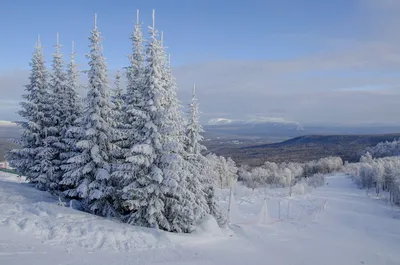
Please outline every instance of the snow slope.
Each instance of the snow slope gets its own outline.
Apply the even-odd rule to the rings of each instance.
[[[287,200],[283,194],[267,194],[267,208],[269,220],[267,225],[259,224],[261,210],[263,206],[264,196],[256,192],[252,194],[235,194],[237,205],[237,220],[233,220],[228,229],[219,229],[211,217],[207,217],[194,234],[188,235],[179,235],[131,226],[91,215],[66,207],[58,206],[56,198],[34,189],[22,179],[5,173],[0,173],[0,264],[52,264],[187,264],[271,264],[275,265],[286,264],[325,264],[400,264],[400,211],[388,205],[382,200],[367,196],[365,192],[356,188],[346,176],[338,174],[327,178],[329,185],[313,191],[310,195],[301,195]],[[226,206],[228,197],[220,202],[222,206]],[[280,201],[281,213],[280,219],[277,212]],[[287,201],[291,210],[287,213]]]

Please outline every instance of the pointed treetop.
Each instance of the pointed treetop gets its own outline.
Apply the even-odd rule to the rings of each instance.
[[[72,41],[72,54],[76,53],[74,51],[74,41]]]
[[[94,17],[94,29],[97,29],[97,15],[95,12]]]
[[[116,87],[114,88],[117,90],[121,89],[120,88],[120,84],[121,72],[121,67],[119,66],[116,73],[115,77],[115,81],[114,82]]]
[[[195,92],[196,88],[195,81],[193,84],[192,94],[192,98],[195,99],[196,95]]]
[[[152,36],[154,39],[155,35],[155,11],[153,8],[152,13]]]
[[[37,47],[41,47],[40,35],[38,33],[37,40]]]
[[[139,9],[137,9],[136,16],[136,24],[139,24]]]
[[[160,42],[161,40],[161,45],[163,48],[164,36],[163,31],[161,31]]]
[[[56,44],[58,47],[59,43],[59,33],[56,33]]]
[[[152,27],[154,30],[155,26],[155,11],[153,8],[152,13]]]

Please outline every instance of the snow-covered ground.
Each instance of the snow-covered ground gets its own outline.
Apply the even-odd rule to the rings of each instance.
[[[306,264],[326,265],[349,264],[400,264],[400,210],[388,205],[382,200],[367,196],[365,191],[357,189],[346,176],[339,174],[327,177],[328,185],[305,195],[297,195],[288,199],[283,192],[253,192],[237,190],[235,195],[236,207],[232,211],[231,225],[221,230],[216,225],[212,218],[208,218],[200,225],[195,233],[190,235],[180,235],[131,226],[91,215],[70,208],[57,205],[57,199],[45,193],[34,189],[22,179],[9,174],[0,172],[0,264],[39,264],[43,265],[90,264],[224,264],[271,264],[275,265]],[[229,200],[229,194],[221,194],[221,206],[226,207]],[[267,200],[267,215],[260,214],[265,196]],[[265,222],[259,217],[268,217]]]

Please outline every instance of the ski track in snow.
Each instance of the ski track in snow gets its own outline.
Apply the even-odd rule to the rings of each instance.
[[[400,264],[400,211],[381,200],[367,195],[365,191],[357,189],[345,175],[337,174],[326,178],[330,185],[314,190],[311,194],[284,198],[282,194],[273,194],[267,195],[269,221],[265,224],[257,224],[256,220],[262,207],[264,197],[256,193],[249,197],[236,197],[237,205],[236,214],[227,228],[219,229],[209,219],[192,235],[178,235],[155,230],[131,226],[57,205],[57,198],[33,188],[22,179],[6,173],[0,173],[0,264],[78,265],[83,264],[185,264],[189,265],[202,264],[252,264],[335,265],[360,264],[389,265]],[[281,207],[281,221],[278,215],[279,200]],[[221,206],[226,208],[227,200],[222,200]],[[286,213],[289,200],[289,214]]]

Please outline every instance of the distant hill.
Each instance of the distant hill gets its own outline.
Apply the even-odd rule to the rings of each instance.
[[[316,133],[304,136],[299,136],[299,134],[306,134],[311,132],[309,130],[300,128],[295,124],[286,124],[264,123],[262,124],[248,124],[244,125],[230,124],[218,126],[206,126],[206,135],[207,141],[204,142],[210,152],[214,152],[219,155],[230,156],[238,163],[245,163],[253,165],[260,165],[266,161],[277,162],[303,162],[317,159],[328,156],[340,156],[345,161],[357,161],[366,148],[374,146],[380,142],[389,141],[400,138],[400,133],[382,134],[350,134],[346,132],[333,134],[323,133],[320,134]],[[17,147],[8,140],[11,138],[20,138],[20,130],[17,126],[7,123],[0,123],[0,161],[4,161],[4,155],[7,150]],[[292,137],[296,138],[288,139]]]
[[[308,135],[362,135],[389,134],[394,134],[400,131],[400,125],[386,125],[376,124],[355,126],[323,125],[318,126],[314,125],[304,125],[294,122],[250,122],[251,121],[245,122],[231,121],[226,119],[222,120],[213,121],[212,125],[205,125],[204,128],[206,132],[205,136],[211,138],[234,138],[238,139],[253,138],[265,139],[267,140],[280,138],[281,140]]]
[[[277,146],[298,145],[302,145],[306,144],[313,145],[327,145],[360,144],[370,144],[374,145],[380,142],[391,141],[400,137],[400,133],[396,134],[356,135],[309,135],[297,137],[278,143],[248,147],[246,148],[258,148],[266,146]]]
[[[378,144],[379,142],[390,141],[400,138],[400,133],[394,134],[366,135],[310,135],[297,137],[278,143],[267,144],[235,148],[235,146],[221,148],[216,152],[220,155],[231,156],[237,163],[245,163],[253,165],[260,165],[266,161],[279,162],[303,162],[317,159],[329,156],[339,156],[345,161],[353,162],[358,161],[361,154],[364,153],[366,148]]]

